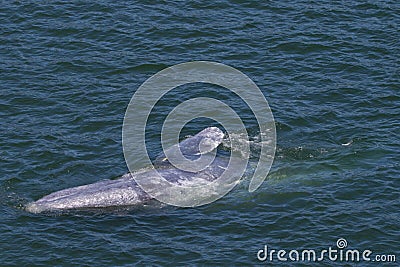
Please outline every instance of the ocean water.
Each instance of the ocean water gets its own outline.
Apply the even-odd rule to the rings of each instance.
[[[175,266],[202,266],[307,265],[307,261],[280,262],[275,255],[273,262],[259,260],[256,255],[260,249],[291,250],[336,248],[339,237],[347,240],[347,249],[371,250],[373,261],[376,255],[395,255],[397,261],[386,266],[396,266],[400,259],[400,130],[400,90],[399,86],[400,30],[400,4],[396,1],[262,1],[251,3],[243,1],[165,1],[155,4],[144,1],[2,1],[0,11],[0,266]],[[22,209],[25,204],[57,190],[117,177],[128,171],[122,154],[121,131],[125,110],[136,89],[152,75],[168,66],[194,60],[216,61],[234,67],[249,76],[261,89],[273,111],[277,132],[277,154],[268,177],[257,191],[249,194],[244,182],[223,198],[211,204],[195,208],[178,208],[153,205],[128,209],[52,214],[31,214]],[[195,96],[212,96],[225,101],[242,116],[250,135],[257,136],[257,125],[250,110],[236,96],[209,85],[197,85],[171,91],[151,116],[148,128],[148,147],[154,157],[159,151],[159,129],[168,111],[183,101]],[[200,120],[189,124],[184,134],[194,134],[209,125],[210,121]],[[327,266],[355,265],[357,263],[326,259],[321,262]],[[380,263],[363,261],[357,264],[374,266]]]

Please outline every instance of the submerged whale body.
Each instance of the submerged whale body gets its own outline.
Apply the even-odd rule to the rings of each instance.
[[[123,175],[121,178],[114,180],[105,180],[90,184],[66,189],[52,193],[34,202],[30,203],[26,206],[26,210],[30,212],[37,213],[48,211],[58,211],[74,209],[93,208],[100,208],[120,206],[128,206],[146,203],[152,199],[135,181],[135,177],[140,176],[145,177],[150,179],[158,174],[168,181],[180,185],[195,184],[213,181],[219,178],[225,170],[228,164],[228,160],[223,157],[216,157],[207,167],[200,171],[196,172],[192,172],[181,170],[170,164],[163,153],[155,161],[155,169],[140,170],[136,172]],[[187,139],[178,144],[181,151],[184,156],[190,159],[213,150],[222,142],[224,135],[222,131],[216,127],[208,127],[194,136]],[[206,144],[206,152],[204,149],[200,152],[200,144]]]

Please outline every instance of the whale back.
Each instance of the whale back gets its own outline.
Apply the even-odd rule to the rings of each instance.
[[[150,169],[139,170],[133,173],[129,173],[116,180],[104,180],[91,184],[74,187],[54,192],[34,202],[30,203],[26,206],[26,210],[30,212],[37,213],[48,211],[56,211],[74,209],[93,208],[134,205],[145,203],[153,199],[135,182],[135,176],[147,177],[149,181],[158,174],[171,183],[182,185],[194,185],[217,180],[222,174],[228,165],[229,159],[219,156],[215,157],[213,161],[201,171],[195,172],[184,171],[174,167],[165,157],[163,152],[156,160],[154,165],[156,169]],[[222,141],[224,135],[222,131],[216,127],[208,127],[194,136],[184,140],[178,146],[182,153],[186,157],[198,157],[201,152],[205,156],[214,156],[206,154],[217,148]],[[200,144],[204,145],[200,153]]]

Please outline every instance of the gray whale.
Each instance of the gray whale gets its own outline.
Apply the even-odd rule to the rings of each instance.
[[[225,157],[217,156],[207,167],[200,171],[196,172],[183,171],[170,164],[163,153],[154,162],[155,169],[145,169],[132,173],[127,173],[120,178],[115,180],[104,180],[91,184],[74,187],[54,192],[34,202],[28,204],[25,208],[28,211],[34,213],[90,208],[100,208],[122,206],[129,206],[143,204],[153,199],[135,182],[135,176],[143,176],[150,179],[158,172],[163,178],[172,183],[180,184],[208,182],[218,179],[225,170],[228,165],[229,160]],[[209,152],[217,148],[222,142],[224,134],[218,127],[210,127],[203,130],[194,136],[186,139],[180,143],[178,145],[183,155],[190,159],[194,159],[199,156],[200,152],[199,147],[201,142],[205,141],[209,144],[208,151],[202,151],[202,154]]]

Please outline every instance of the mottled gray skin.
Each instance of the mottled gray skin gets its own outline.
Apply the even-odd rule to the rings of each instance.
[[[180,184],[197,183],[216,180],[224,171],[228,164],[228,160],[221,157],[216,157],[212,163],[203,170],[195,173],[186,171],[179,170],[170,164],[162,153],[156,160],[157,171],[153,169],[147,170],[143,170],[133,173],[129,173],[116,180],[105,180],[90,184],[66,189],[52,193],[34,202],[30,203],[26,206],[26,210],[30,212],[37,213],[48,211],[59,211],[73,209],[94,208],[136,205],[145,203],[152,199],[135,181],[134,177],[139,175],[151,178],[155,176],[157,172],[167,180],[172,183]],[[199,155],[199,144],[205,137],[214,144],[210,149],[210,151],[216,148],[222,141],[224,135],[221,130],[215,127],[209,127],[194,136],[187,139],[180,143],[179,146],[183,154],[188,157]]]

